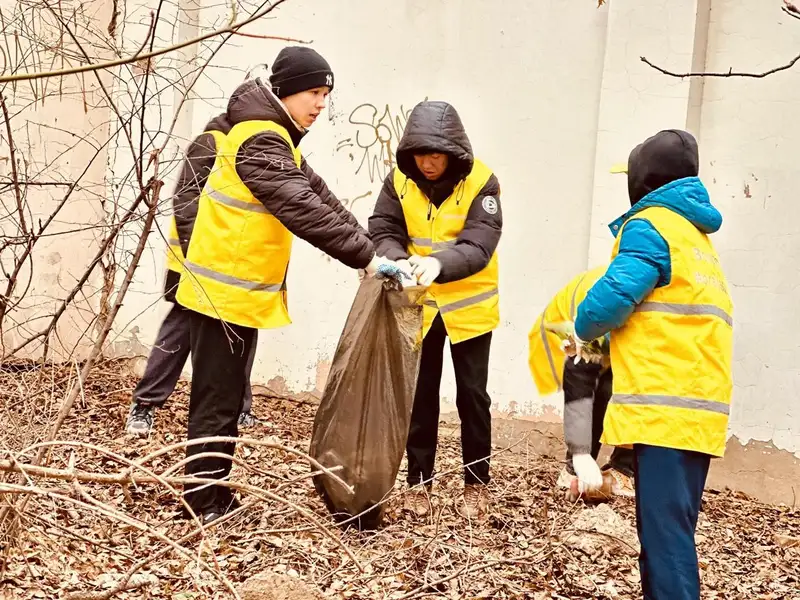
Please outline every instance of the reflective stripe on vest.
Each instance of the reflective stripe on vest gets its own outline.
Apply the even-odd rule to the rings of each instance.
[[[278,292],[283,288],[283,283],[261,283],[238,278],[220,273],[186,260],[184,264],[194,275],[198,275],[209,278],[224,284],[250,291],[255,291]]]
[[[699,452],[715,456],[723,456],[727,439],[727,429],[732,391],[733,306],[717,254],[709,238],[681,216],[665,208],[651,206],[632,218],[646,219],[668,243],[671,263],[671,278],[669,284],[654,289],[635,310],[624,325],[611,333],[611,354],[614,392],[606,413],[602,441],[612,445],[645,444]],[[613,253],[615,257],[622,236],[620,232]]]
[[[659,312],[683,315],[697,315],[715,316],[725,321],[729,326],[733,326],[733,320],[731,316],[721,308],[711,305],[703,305],[683,304],[659,302],[644,302],[637,306],[635,312]]]
[[[454,247],[461,232],[472,204],[492,175],[491,170],[479,160],[475,160],[470,174],[455,187],[452,193],[438,208],[433,205],[415,183],[395,168],[393,178],[394,187],[401,204],[409,237],[409,254],[424,256]],[[423,299],[423,336],[427,334],[437,314],[441,314],[451,343],[455,344],[490,332],[499,325],[499,267],[496,252],[485,268],[477,273],[461,280],[443,284],[433,283]]]
[[[246,202],[235,198],[217,190],[212,189],[207,191],[208,198],[218,203],[238,209],[256,213],[269,214],[269,212],[263,204],[259,203]]]
[[[655,395],[647,395],[615,394],[613,403],[627,405],[639,405],[662,406],[689,409],[717,413],[725,415],[729,415],[729,404],[722,402],[675,396]]]
[[[286,142],[294,158],[292,167],[300,167],[302,158],[285,127],[270,121],[248,121],[236,124],[218,145],[215,164],[202,193],[183,274],[176,297],[180,304],[197,312],[234,324],[255,328],[281,327],[290,323],[285,282],[291,251],[293,236],[253,195],[237,174],[236,160],[240,146],[255,135],[265,132],[277,133]],[[290,168],[279,164],[273,168]]]
[[[455,240],[434,243],[430,238],[411,238],[411,243],[417,246],[430,248],[434,251],[444,250],[455,246],[456,242]]]
[[[561,323],[574,320],[576,309],[592,285],[607,270],[607,264],[589,270],[574,277],[557,293],[539,316],[528,334],[528,346],[529,350],[528,365],[538,392],[543,396],[558,392],[562,390],[563,364],[565,359],[561,340],[558,335],[545,329],[548,323]]]

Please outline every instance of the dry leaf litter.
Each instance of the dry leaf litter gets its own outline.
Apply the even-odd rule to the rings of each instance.
[[[307,477],[311,469],[301,457],[270,448],[238,445],[237,456],[254,470],[235,467],[233,479],[271,492],[294,505],[239,494],[248,506],[203,535],[181,540],[196,527],[192,521],[174,519],[179,504],[163,485],[144,484],[130,487],[87,482],[76,484],[32,476],[28,482],[3,473],[4,481],[58,492],[87,501],[91,498],[134,520],[138,527],[55,497],[32,496],[12,540],[3,539],[3,570],[0,574],[0,598],[160,598],[193,600],[235,597],[231,588],[244,600],[291,600],[325,598],[408,600],[412,598],[489,599],[640,599],[634,505],[624,498],[594,507],[566,503],[554,488],[560,465],[556,457],[529,455],[524,442],[493,457],[492,508],[486,520],[467,522],[454,509],[462,486],[458,466],[460,448],[457,435],[441,438],[433,514],[423,521],[402,512],[402,468],[381,529],[370,533],[335,527]],[[704,599],[800,599],[800,512],[792,507],[765,505],[738,493],[707,491],[697,533]],[[156,412],[155,433],[144,441],[122,433],[135,378],[124,363],[109,362],[97,367],[58,437],[107,449],[133,461],[184,439],[189,385],[182,381],[166,407]],[[6,427],[2,433],[3,458],[36,441],[58,410],[58,400],[75,377],[75,367],[54,369],[5,368],[0,381]],[[308,447],[315,406],[308,398],[255,396],[253,407],[263,424],[241,435],[256,439],[268,439],[304,452]],[[54,447],[48,467],[118,474],[125,466],[91,448]],[[182,449],[148,463],[160,475],[184,458]],[[294,508],[309,510],[333,534],[329,537]],[[123,576],[135,565],[140,565],[122,591],[114,591]],[[21,501],[21,495],[2,494],[2,506]],[[169,547],[168,541],[179,543],[189,556]],[[349,549],[360,567],[344,552]]]

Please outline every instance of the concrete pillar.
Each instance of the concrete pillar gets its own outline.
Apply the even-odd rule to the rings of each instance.
[[[194,87],[183,101],[187,89],[194,83],[198,73],[198,44],[193,44],[178,50],[177,55],[179,66],[180,82],[174,87],[174,111],[177,111],[177,117],[173,133],[182,150],[193,137],[194,99],[198,96]],[[199,36],[199,20],[201,8],[201,0],[180,0],[177,17],[178,21],[177,39],[180,42]]]
[[[607,225],[629,207],[625,175],[613,175],[609,172],[612,165],[626,161],[630,150],[643,139],[664,128],[684,128],[699,136],[703,83],[702,79],[681,79],[664,75],[641,61],[642,56],[671,72],[687,72],[704,69],[710,5],[708,0],[662,0],[644,3],[633,0],[614,0],[609,3],[609,13],[600,101],[590,231],[589,262],[591,266],[608,260],[613,240]]]

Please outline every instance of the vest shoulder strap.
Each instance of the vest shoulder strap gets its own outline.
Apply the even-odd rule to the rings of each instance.
[[[267,120],[250,120],[238,123],[231,129],[227,136],[236,148],[237,148],[248,139],[253,136],[263,132],[270,131],[276,133],[281,136],[288,145],[291,150],[297,166],[300,167],[302,159],[302,155],[299,149],[295,146],[287,129],[281,125],[273,121]]]
[[[474,159],[473,167],[467,178],[468,180],[472,180],[471,182],[475,188],[475,194],[477,194],[486,184],[494,172],[484,163],[478,159]]]

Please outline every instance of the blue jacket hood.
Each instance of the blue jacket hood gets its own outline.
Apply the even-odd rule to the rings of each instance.
[[[711,203],[707,189],[698,177],[686,177],[671,182],[649,193],[636,203],[630,210],[610,224],[610,228],[615,238],[619,233],[623,224],[638,213],[650,207],[662,207],[670,210],[684,217],[702,232],[708,234],[715,233],[720,229],[722,222],[722,215]]]

